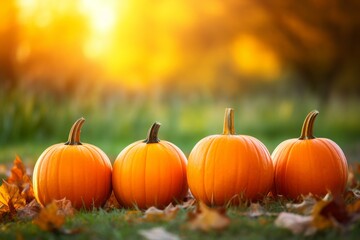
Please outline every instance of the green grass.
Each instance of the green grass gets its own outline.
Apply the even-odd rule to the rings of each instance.
[[[140,239],[139,230],[149,229],[155,227],[163,227],[168,231],[179,236],[182,239],[265,239],[305,239],[305,237],[298,235],[293,235],[290,231],[276,227],[274,224],[275,217],[270,217],[262,216],[258,218],[251,218],[243,215],[244,211],[234,208],[229,208],[228,213],[231,220],[230,226],[225,231],[211,231],[207,233],[195,230],[189,230],[187,227],[187,210],[180,210],[177,216],[174,220],[167,222],[132,223],[124,220],[125,210],[115,210],[108,212],[102,210],[98,210],[90,212],[79,212],[72,218],[68,218],[64,228],[71,230],[78,230],[79,233],[69,235],[47,232],[41,230],[29,221],[4,223],[0,224],[0,239]],[[306,237],[306,239],[358,239],[360,232],[360,223],[359,221],[347,231],[343,232],[336,229],[329,229],[315,234],[314,236]]]
[[[251,94],[235,100],[217,99],[207,96],[192,98],[179,98],[138,94],[132,96],[128,96],[121,92],[88,94],[84,97],[63,97],[59,99],[48,93],[34,93],[30,91],[19,90],[9,93],[0,91],[0,163],[11,163],[17,153],[31,166],[48,145],[66,141],[71,126],[75,120],[82,116],[87,118],[82,130],[82,141],[99,146],[113,160],[123,148],[135,141],[145,138],[148,130],[152,123],[157,121],[162,123],[159,135],[160,139],[165,139],[177,145],[188,155],[195,144],[204,137],[211,134],[218,134],[222,133],[223,116],[225,107],[233,107],[235,111],[235,125],[237,134],[251,135],[259,139],[266,145],[270,152],[281,142],[286,139],[298,137],[306,114],[313,109],[318,109],[320,113],[315,124],[315,136],[331,138],[344,150],[349,162],[360,161],[360,123],[359,99],[347,99],[333,98],[326,107],[321,105],[318,99],[307,95],[303,98],[293,97],[279,97],[269,94]]]

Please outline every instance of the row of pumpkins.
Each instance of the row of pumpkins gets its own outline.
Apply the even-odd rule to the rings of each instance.
[[[337,144],[329,139],[313,137],[313,127],[318,111],[310,112],[304,122],[300,137],[282,142],[274,151],[271,156],[264,144],[254,137],[235,134],[233,109],[227,108],[225,112],[223,133],[206,137],[199,141],[191,151],[188,161],[182,151],[172,143],[158,139],[159,123],[154,123],[150,129],[146,140],[138,141],[126,147],[118,156],[112,166],[106,154],[96,146],[80,142],[80,130],[85,120],[81,118],[74,123],[67,142],[51,146],[43,152],[36,163],[33,174],[33,185],[36,198],[41,204],[46,205],[54,199],[61,199],[65,197],[70,200],[75,208],[84,208],[100,207],[104,205],[112,191],[120,204],[125,207],[147,208],[153,206],[161,208],[175,201],[181,201],[187,193],[189,188],[195,198],[209,205],[217,205],[236,204],[245,199],[252,201],[260,199],[269,193],[295,199],[302,194],[324,195],[329,191],[340,194],[344,191],[347,179],[347,161],[342,151]]]

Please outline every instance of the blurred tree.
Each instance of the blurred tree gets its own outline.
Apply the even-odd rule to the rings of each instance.
[[[321,99],[323,103],[327,102],[337,81],[341,81],[345,71],[352,71],[352,88],[356,88],[358,93],[360,92],[360,85],[357,79],[359,76],[357,70],[360,63],[360,1],[356,0],[305,0],[300,2],[293,0],[289,1],[279,0],[270,1],[262,0],[258,0],[254,3],[267,15],[266,20],[254,28],[254,34],[260,38],[267,44],[274,48],[281,58],[285,66],[289,68],[293,68],[301,77],[301,81]]]
[[[84,46],[86,42],[88,34],[88,30],[87,19],[79,12],[76,1],[66,1],[62,2],[54,1],[43,1],[42,4],[35,5],[33,10],[32,8],[22,22],[20,36],[21,41],[18,46],[18,63],[20,72],[25,84],[30,86],[34,89],[46,89],[51,92],[58,98],[64,97],[81,92],[86,95],[91,87],[92,81],[96,76],[96,69],[84,55]]]
[[[0,23],[0,82],[2,90],[8,91],[6,90],[12,89],[16,86],[17,78],[17,73],[15,64],[16,60],[16,50],[18,42],[18,24],[17,19],[18,11],[15,0],[8,0],[6,1],[0,1],[0,14],[1,18]]]

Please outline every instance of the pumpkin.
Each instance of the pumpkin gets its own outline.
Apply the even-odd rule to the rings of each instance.
[[[47,205],[54,199],[61,199],[65,198],[71,201],[72,205],[77,209],[84,208],[89,209],[93,207],[98,207],[103,206],[110,195],[112,188],[111,183],[112,167],[109,159],[104,152],[97,147],[93,145],[80,142],[80,131],[85,119],[81,118],[75,122],[70,131],[69,137],[67,142],[53,145],[46,149],[40,156],[35,165],[33,175],[33,187],[36,200],[43,205]]]
[[[260,198],[267,194],[271,188],[273,183],[273,166],[269,152],[265,146],[257,139],[251,136],[243,135],[236,135],[234,125],[234,110],[228,107],[225,111],[223,134],[208,136],[200,140],[194,147],[189,155],[187,171],[187,177],[190,190],[195,198],[203,202],[208,205],[213,205],[222,206],[228,204],[237,204],[243,200],[255,200]]]
[[[316,138],[313,134],[313,128],[316,117],[319,112],[315,110],[308,114],[303,124],[300,137],[296,139],[290,139],[283,142],[278,145],[272,154],[275,170],[275,179],[274,190],[275,194],[282,195],[288,198],[296,199],[301,195],[306,195],[310,193],[320,196],[323,196],[330,192],[334,194],[339,194],[344,191],[348,176],[347,161],[344,154],[341,149],[336,143],[329,139],[323,138]]]
[[[187,159],[181,150],[176,146],[170,142],[158,139],[158,133],[160,126],[156,121],[149,130],[147,139],[135,142],[122,150],[116,159],[113,166],[113,190],[116,198],[121,205],[125,207],[137,207],[143,209],[153,206],[159,208],[163,208],[172,202],[177,201],[181,201],[187,193],[188,189],[186,178],[186,169]]]

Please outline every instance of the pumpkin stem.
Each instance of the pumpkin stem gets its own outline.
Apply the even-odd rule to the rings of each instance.
[[[225,111],[224,120],[223,135],[233,135],[235,134],[234,117],[234,109],[232,108],[226,108]]]
[[[158,132],[161,125],[160,123],[156,122],[151,126],[151,127],[148,132],[148,134],[147,138],[143,141],[148,144],[152,143],[156,143],[160,142],[159,138],[158,137]]]
[[[82,117],[83,118],[78,119],[73,125],[70,131],[69,135],[68,140],[65,144],[66,145],[82,145],[80,141],[80,136],[81,128],[83,124],[85,121],[86,120]]]
[[[316,117],[319,113],[317,110],[314,110],[310,112],[305,119],[302,127],[301,134],[299,138],[300,140],[313,139],[316,137],[313,134],[313,127]]]

